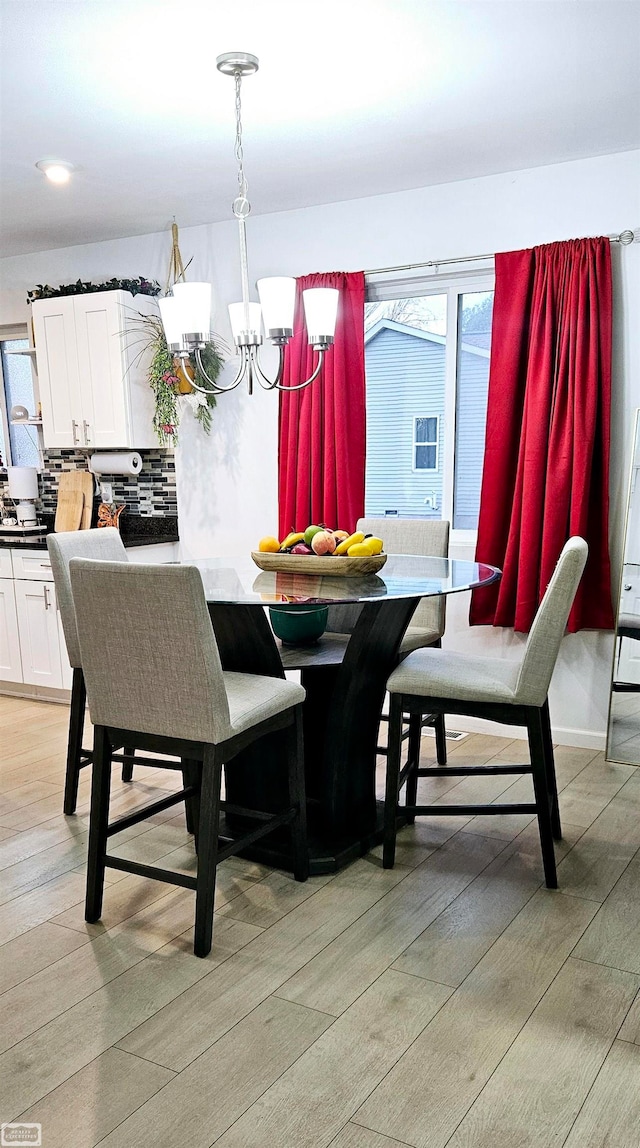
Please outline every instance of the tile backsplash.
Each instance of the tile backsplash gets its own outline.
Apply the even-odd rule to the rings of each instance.
[[[125,503],[128,513],[144,516],[177,517],[177,506],[175,464],[173,451],[159,450],[141,450],[142,470],[137,476],[102,475],[101,479],[112,484],[115,504]],[[61,471],[79,469],[87,469],[88,463],[87,455],[72,449],[44,450],[44,468],[39,476],[43,512],[52,513],[56,511],[58,480]]]

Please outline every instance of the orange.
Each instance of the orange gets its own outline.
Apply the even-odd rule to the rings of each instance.
[[[258,545],[258,551],[263,552],[274,553],[280,551],[280,543],[278,539],[272,536],[265,536],[260,541]]]

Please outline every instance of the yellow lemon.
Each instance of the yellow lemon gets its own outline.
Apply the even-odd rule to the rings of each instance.
[[[377,537],[373,536],[366,539],[364,544],[368,546],[368,551],[370,555],[377,555],[381,553],[383,549],[383,541]]]
[[[258,545],[258,551],[263,552],[274,553],[280,551],[280,543],[278,539],[272,536],[265,536],[260,541]]]

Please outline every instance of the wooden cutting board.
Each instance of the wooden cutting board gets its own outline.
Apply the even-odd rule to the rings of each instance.
[[[80,490],[67,491],[63,490],[58,493],[57,506],[54,527],[56,533],[62,532],[75,531],[80,530],[84,507],[84,493]]]
[[[72,492],[81,493],[83,497],[83,507],[80,525],[68,529],[90,529],[92,521],[94,476],[87,470],[75,469],[70,471],[63,471],[60,476],[58,488],[58,496]]]

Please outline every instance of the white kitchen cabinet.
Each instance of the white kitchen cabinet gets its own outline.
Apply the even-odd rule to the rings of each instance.
[[[55,589],[53,582],[14,580],[22,669],[22,679],[25,684],[63,689],[60,635]]]
[[[33,548],[0,549],[0,694],[4,683],[22,683],[24,695],[41,696],[34,687],[71,691],[73,672],[69,663],[56,595],[51,562],[47,551]],[[129,549],[129,561],[163,563],[178,559],[179,543],[157,543]],[[16,693],[15,688],[4,692]],[[46,692],[46,697],[56,697]]]
[[[0,578],[0,680],[11,682],[19,682],[23,681],[14,585],[12,578]]]
[[[140,326],[135,315],[157,313],[157,303],[152,297],[117,290],[35,301],[32,306],[37,371],[42,409],[44,446],[52,448],[147,449],[158,445],[153,429],[154,397],[146,376],[151,353],[142,349]]]
[[[63,689],[71,691],[72,687],[73,671],[68,658],[61,616],[59,610],[57,610],[58,628],[58,636],[60,652],[61,672],[61,684]]]

